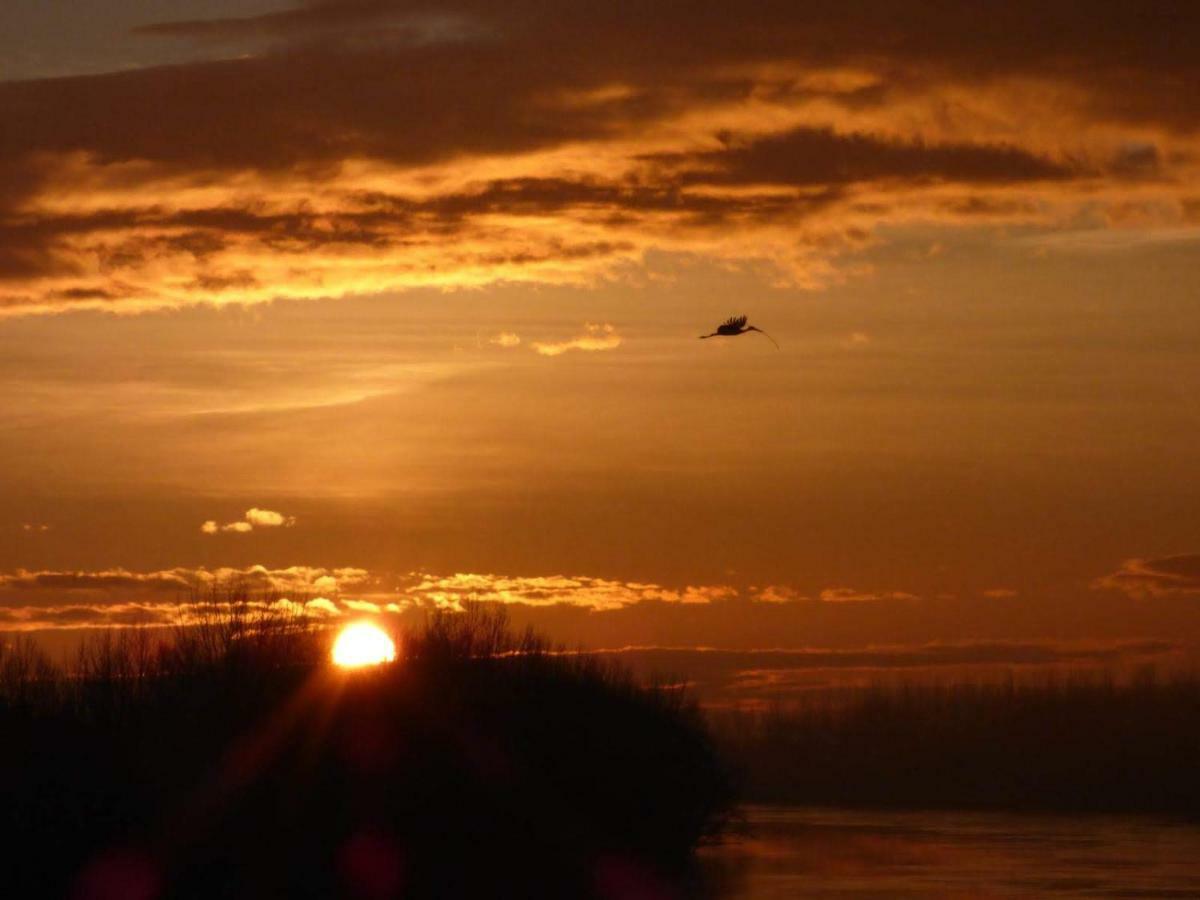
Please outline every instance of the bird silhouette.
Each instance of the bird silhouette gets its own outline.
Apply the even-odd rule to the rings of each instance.
[[[729,318],[723,323],[712,334],[701,335],[700,339],[722,336],[736,336],[750,332],[758,332],[766,337],[779,349],[778,343],[768,334],[755,326],[747,325],[747,316],[743,315]]]

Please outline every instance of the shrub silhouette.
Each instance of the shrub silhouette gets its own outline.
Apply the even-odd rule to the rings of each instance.
[[[106,633],[86,644],[70,674],[51,668],[30,643],[18,641],[0,655],[0,759],[11,785],[0,815],[7,858],[4,895],[93,898],[340,897],[545,897],[670,896],[689,876],[690,853],[699,840],[721,827],[733,801],[729,780],[694,710],[676,694],[639,688],[629,677],[577,655],[552,653],[536,635],[512,635],[502,611],[471,607],[464,613],[434,615],[422,632],[404,638],[402,662],[354,672],[335,671],[326,661],[330,635],[313,621],[240,599],[211,606],[200,624],[163,632],[137,629]]]

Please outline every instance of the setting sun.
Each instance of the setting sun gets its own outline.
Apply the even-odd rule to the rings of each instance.
[[[336,665],[349,668],[373,665],[394,661],[396,654],[395,644],[388,634],[375,625],[368,622],[358,622],[344,628],[335,641],[332,652],[332,659]]]

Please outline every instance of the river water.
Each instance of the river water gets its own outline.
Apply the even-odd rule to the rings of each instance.
[[[1155,818],[1038,816],[993,813],[854,811],[790,807],[751,807],[745,810],[745,831],[701,852],[721,900],[778,900],[798,898],[1066,898],[1200,898],[1200,827]]]

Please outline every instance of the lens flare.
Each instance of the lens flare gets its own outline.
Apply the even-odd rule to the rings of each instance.
[[[338,666],[350,668],[374,665],[394,661],[396,657],[396,649],[393,640],[380,628],[368,622],[359,622],[347,626],[340,633],[333,646],[332,653],[333,662]]]

